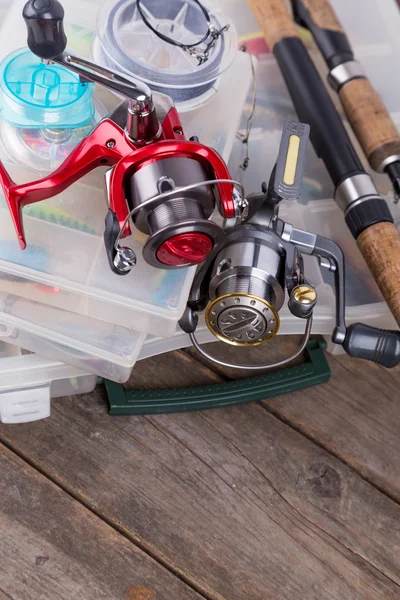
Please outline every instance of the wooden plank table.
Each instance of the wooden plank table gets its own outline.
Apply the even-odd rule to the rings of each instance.
[[[399,480],[400,370],[389,371],[345,357],[329,357],[333,378],[325,385],[260,403],[190,414],[149,417],[109,417],[102,387],[89,395],[55,400],[51,418],[34,424],[0,427],[1,500],[0,571],[0,598],[61,598],[141,600],[203,597],[212,600],[350,599],[400,599],[400,527]],[[140,388],[169,387],[217,383],[232,378],[231,372],[205,364],[195,351],[179,351],[141,362],[129,385]],[[264,349],[262,357],[283,356],[291,350],[297,340],[281,338],[273,348]],[[215,343],[210,347],[214,353],[238,360],[237,351]],[[35,556],[53,556],[41,566]],[[260,349],[249,360],[260,360]]]

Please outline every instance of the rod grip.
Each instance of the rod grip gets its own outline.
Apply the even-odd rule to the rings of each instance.
[[[357,241],[359,247],[387,303],[397,322],[400,328],[400,233],[394,224],[386,222],[374,225],[366,229],[358,236]]]
[[[315,25],[322,29],[339,32],[345,34],[344,30],[328,0],[302,0],[303,5],[309,12]]]
[[[284,0],[248,0],[250,6],[263,32],[266,42],[272,52],[275,44],[287,37],[299,37],[297,30],[290,13],[286,5]]]
[[[342,86],[339,93],[347,117],[373,169],[379,171],[384,160],[394,155],[400,155],[400,135],[380,96],[366,78],[354,79]]]

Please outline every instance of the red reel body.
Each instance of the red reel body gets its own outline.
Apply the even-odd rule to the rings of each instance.
[[[118,235],[123,238],[130,233],[128,217],[132,208],[140,206],[137,190],[130,190],[128,206],[127,195],[131,179],[143,179],[144,175],[173,165],[176,179],[184,176],[190,164],[195,171],[200,168],[205,183],[209,180],[231,180],[230,175],[224,162],[217,152],[195,141],[186,141],[176,108],[171,108],[162,123],[162,133],[159,140],[144,146],[133,143],[119,125],[108,119],[103,120],[76,148],[58,169],[49,176],[31,183],[18,185],[12,181],[4,166],[0,162],[0,179],[22,250],[26,247],[22,216],[23,207],[52,197],[62,192],[85,175],[100,166],[111,166],[112,170],[109,185],[109,203],[111,215],[106,220],[105,242],[110,264],[113,269],[114,246]],[[165,221],[166,216],[150,211],[146,223],[139,218],[141,210],[136,211],[138,228],[151,236],[143,254],[146,260],[155,267],[174,268],[201,263],[220,240],[219,227],[208,220],[212,212],[209,199],[203,208],[192,193],[188,199],[192,212],[188,214],[179,213],[167,215],[176,222]],[[219,183],[210,190],[213,199],[212,210],[217,205],[223,218],[232,218],[235,214],[232,183]],[[156,183],[161,194],[164,188],[166,179],[172,191],[176,183],[164,175],[157,183],[147,178],[148,189],[152,189]],[[176,198],[171,198],[171,207],[179,204]],[[186,159],[180,166],[177,159]],[[178,198],[180,185],[176,184]],[[185,207],[185,196],[181,204]]]

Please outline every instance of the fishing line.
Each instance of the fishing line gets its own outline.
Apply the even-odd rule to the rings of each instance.
[[[196,0],[121,0],[112,6],[106,5],[98,19],[98,35],[94,50],[95,59],[113,69],[127,73],[134,73],[136,77],[144,81],[155,91],[167,94],[178,103],[186,103],[189,110],[212,95],[222,74],[232,63],[237,53],[237,35],[232,22],[218,11],[209,11]],[[205,48],[200,44],[207,43],[207,38],[209,42]]]
[[[250,59],[251,66],[252,72],[252,105],[250,114],[247,120],[246,127],[246,132],[243,134],[239,132],[237,134],[237,138],[240,139],[245,146],[245,151],[246,151],[244,160],[240,167],[243,171],[246,171],[249,165],[250,160],[249,149],[249,141],[253,126],[254,119],[257,105],[257,100],[256,77],[255,69],[254,58],[250,52],[249,54],[246,45],[244,45],[239,49],[243,52],[247,52]]]
[[[199,0],[193,0],[199,7],[203,13],[207,24],[207,30],[203,37],[197,42],[190,44],[184,44],[162,33],[153,26],[143,10],[142,1],[144,0],[136,0],[137,4],[136,5],[143,21],[148,28],[159,38],[168,43],[176,46],[196,57],[198,61],[199,66],[208,61],[210,51],[215,45],[217,40],[223,33],[229,29],[229,24],[224,26],[219,31],[211,21],[211,18],[209,13]],[[200,49],[199,46],[207,41],[209,40],[205,49]],[[173,31],[173,25],[170,30]]]

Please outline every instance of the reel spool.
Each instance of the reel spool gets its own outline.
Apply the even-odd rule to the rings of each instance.
[[[130,209],[137,211],[133,219],[135,226],[142,232],[150,236],[143,250],[143,256],[148,263],[155,267],[169,269],[198,264],[204,261],[213,248],[220,246],[223,240],[223,233],[221,228],[213,222],[209,220],[217,203],[213,189],[207,184],[208,178],[206,171],[199,161],[189,158],[178,157],[153,162],[131,175],[125,189],[126,196]],[[160,199],[149,206],[140,207],[146,202],[160,194]],[[195,185],[195,189],[185,191],[181,189]],[[163,196],[168,192],[168,197]]]
[[[286,252],[275,236],[254,226],[244,225],[233,229],[226,236],[224,247],[216,258],[210,281],[209,293],[211,302],[207,307],[205,317],[207,327],[218,339],[236,346],[256,346],[266,343],[278,333],[280,321],[278,314],[283,305],[285,296],[285,274]]]
[[[40,172],[50,172],[59,166],[76,146],[105,114],[105,109],[93,99],[94,86],[90,83],[83,83],[78,76],[57,64],[46,65],[30,52],[22,49],[9,54],[0,64],[1,111],[0,131],[4,149],[13,161],[33,171]]]
[[[136,77],[145,82],[154,90],[169,95],[177,105],[180,112],[188,111],[208,101],[218,88],[218,81],[223,72],[232,64],[237,52],[237,36],[233,23],[218,10],[214,10],[205,2],[201,1],[209,15],[210,24],[217,32],[227,27],[215,41],[215,45],[208,51],[208,59],[200,66],[197,58],[181,48],[165,41],[156,35],[144,21],[138,9],[136,0],[121,0],[117,2],[108,3],[99,13],[97,30],[98,35],[95,41],[93,53],[96,63],[129,75],[134,73]],[[197,44],[207,32],[208,24],[203,10],[195,0],[141,0],[141,10],[152,27],[160,33],[182,44]],[[206,48],[208,41],[198,46],[200,50]]]

